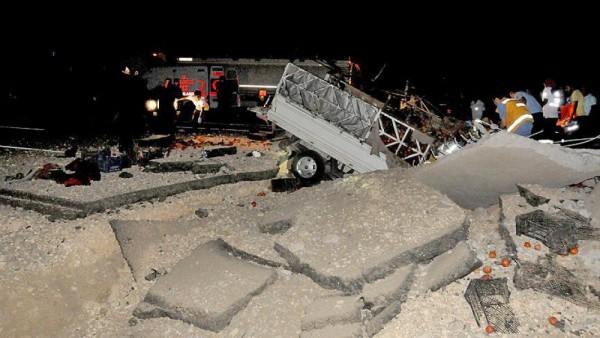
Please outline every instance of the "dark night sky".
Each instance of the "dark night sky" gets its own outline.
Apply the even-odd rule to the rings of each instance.
[[[372,8],[372,14],[359,11],[350,12],[354,17],[345,14],[335,21],[326,9],[315,9],[311,17],[289,12],[280,16],[263,12],[258,17],[254,12],[246,17],[239,13],[233,16],[224,11],[217,19],[198,20],[184,8],[166,9],[176,14],[175,24],[167,24],[169,19],[155,17],[160,10],[155,10],[152,17],[142,14],[137,15],[135,20],[119,15],[102,18],[102,11],[95,14],[100,18],[92,19],[84,15],[65,17],[46,16],[39,23],[38,34],[23,35],[16,30],[4,40],[4,64],[9,66],[3,77],[15,82],[28,77],[29,65],[44,65],[53,49],[64,63],[76,65],[80,71],[115,65],[120,58],[161,50],[173,55],[216,57],[291,57],[352,58],[361,62],[366,75],[370,77],[386,62],[388,67],[377,85],[386,88],[403,88],[405,79],[410,78],[417,92],[425,94],[443,88],[449,88],[456,93],[463,92],[468,100],[476,96],[488,101],[493,93],[504,93],[510,88],[520,89],[529,88],[535,92],[541,91],[543,78],[554,77],[563,83],[569,81],[586,85],[599,94],[600,56],[590,50],[599,48],[600,36],[591,19],[570,29],[560,27],[558,21],[547,21],[541,12],[522,13],[509,20],[502,13],[496,17],[486,13],[458,16],[444,13],[446,9],[394,13],[390,19],[378,17],[386,8]],[[526,20],[536,15],[545,26]]]

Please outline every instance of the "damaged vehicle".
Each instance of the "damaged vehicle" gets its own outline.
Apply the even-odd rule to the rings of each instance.
[[[345,173],[354,172],[360,173],[400,166],[414,166],[423,164],[436,157],[447,155],[467,143],[475,142],[482,136],[476,128],[472,128],[459,121],[448,122],[433,114],[424,114],[423,108],[400,93],[390,93],[385,103],[345,83],[328,81],[302,68],[290,63],[286,67],[270,106],[254,110],[292,135],[286,144],[290,148],[289,169],[305,186],[319,182],[326,174],[333,177],[339,177]]]

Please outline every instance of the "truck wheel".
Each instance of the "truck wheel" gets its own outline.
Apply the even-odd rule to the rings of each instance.
[[[291,165],[292,172],[300,181],[303,186],[308,186],[320,182],[323,178],[325,167],[325,163],[322,157],[317,152],[310,150],[306,150],[297,154],[293,159]]]

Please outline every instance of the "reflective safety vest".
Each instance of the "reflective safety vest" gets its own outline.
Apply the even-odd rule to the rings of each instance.
[[[501,102],[506,105],[506,111],[505,124],[507,127],[507,131],[510,132],[516,131],[520,125],[526,122],[533,122],[533,116],[529,112],[525,104],[519,101],[512,99],[506,99]]]

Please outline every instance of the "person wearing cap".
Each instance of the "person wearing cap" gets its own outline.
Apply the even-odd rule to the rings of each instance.
[[[509,96],[513,99],[518,100],[525,104],[530,113],[534,119],[533,132],[539,131],[543,129],[544,121],[544,117],[542,113],[542,106],[535,97],[531,94],[525,91],[513,91],[515,90],[509,92]]]
[[[496,112],[499,114],[501,121],[501,127],[506,127],[506,131],[522,136],[529,137],[532,131],[534,118],[529,112],[525,103],[514,99],[496,97],[493,101],[497,108]]]

